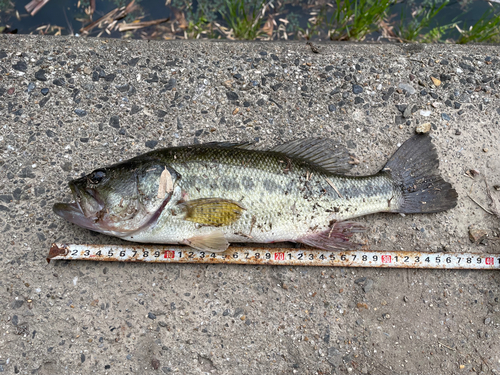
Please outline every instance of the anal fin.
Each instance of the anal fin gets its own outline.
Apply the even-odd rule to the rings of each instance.
[[[196,235],[181,242],[186,245],[190,246],[198,250],[210,252],[224,252],[228,248],[229,244],[221,230],[216,230],[206,234]]]
[[[362,232],[366,229],[361,224],[351,221],[346,221],[342,222],[337,222],[329,229],[325,231],[308,235],[295,241],[311,246],[326,250],[353,250],[361,247],[361,244],[355,243],[349,241],[353,234]]]

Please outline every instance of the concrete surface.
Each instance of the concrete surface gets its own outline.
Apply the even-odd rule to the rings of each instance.
[[[147,373],[214,374],[500,374],[500,274],[496,271],[393,270],[211,265],[162,265],[44,261],[52,241],[84,243],[121,243],[117,239],[91,233],[56,218],[51,209],[53,202],[70,200],[67,181],[100,166],[137,155],[153,148],[197,142],[254,140],[265,146],[300,137],[330,137],[344,141],[360,161],[354,174],[375,173],[420,123],[431,122],[434,140],[440,156],[442,173],[460,193],[457,208],[441,214],[399,216],[384,214],[358,219],[371,229],[361,237],[373,249],[440,251],[500,252],[500,221],[467,198],[467,192],[487,209],[489,204],[482,176],[492,185],[500,185],[500,84],[500,48],[487,46],[324,44],[317,55],[304,43],[155,42],[0,35],[0,240],[0,371],[9,374],[143,374]],[[483,244],[472,244],[467,235],[471,224],[487,231],[490,238]],[[465,174],[470,168],[481,172],[474,180]],[[431,75],[442,81],[439,87],[432,82]],[[499,208],[499,192],[492,191]]]

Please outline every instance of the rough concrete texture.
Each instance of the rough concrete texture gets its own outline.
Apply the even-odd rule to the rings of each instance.
[[[498,47],[481,46],[324,44],[317,55],[304,43],[155,42],[0,35],[0,213],[0,372],[26,374],[150,373],[215,374],[415,374],[500,373],[500,274],[496,271],[465,271],[206,265],[166,265],[44,261],[52,241],[84,243],[121,243],[119,239],[98,235],[65,222],[52,213],[53,202],[71,200],[67,181],[101,166],[129,158],[154,148],[212,141],[255,141],[266,146],[301,137],[330,137],[344,142],[360,161],[353,174],[374,174],[417,126],[428,121],[440,156],[442,174],[459,192],[459,205],[447,213],[420,215],[379,214],[357,219],[370,229],[360,238],[373,249],[500,253],[500,221],[467,198],[469,194],[488,210],[489,202],[483,177],[487,179],[498,208],[500,194],[492,185],[500,185],[500,60]],[[469,240],[469,224],[487,231],[489,238],[475,245]],[[465,172],[475,168],[480,174],[472,179]]]

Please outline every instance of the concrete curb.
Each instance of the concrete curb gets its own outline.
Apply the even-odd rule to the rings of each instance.
[[[499,291],[500,276],[496,272],[255,267],[214,265],[92,264],[81,262],[45,264],[50,242],[121,243],[117,239],[91,233],[58,219],[51,211],[52,203],[69,199],[67,181],[100,166],[129,158],[154,148],[211,141],[254,141],[266,146],[301,137],[330,137],[344,142],[360,161],[353,173],[374,174],[417,126],[430,121],[443,175],[459,191],[458,207],[440,214],[403,216],[382,214],[358,219],[371,230],[362,238],[374,249],[500,253],[500,222],[467,198],[468,193],[485,206],[489,204],[482,175],[491,185],[500,184],[500,50],[495,46],[320,44],[318,55],[305,43],[158,42],[0,35],[0,213],[0,276],[0,372],[27,374],[147,373],[218,374],[292,373],[453,374],[462,371],[500,373],[500,318]],[[472,244],[467,235],[470,224],[487,231],[491,239],[484,245]],[[465,174],[470,168],[481,172],[474,180]]]

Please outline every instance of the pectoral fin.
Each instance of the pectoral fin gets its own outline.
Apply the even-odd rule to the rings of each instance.
[[[182,243],[186,245],[190,246],[198,250],[204,251],[217,252],[224,252],[228,248],[229,244],[221,230],[216,230],[210,233],[194,236],[190,238],[183,241]]]
[[[230,225],[239,219],[244,209],[240,204],[234,201],[217,198],[202,198],[189,201],[182,204],[186,212],[184,219],[189,221],[208,226],[215,226],[217,227]]]

